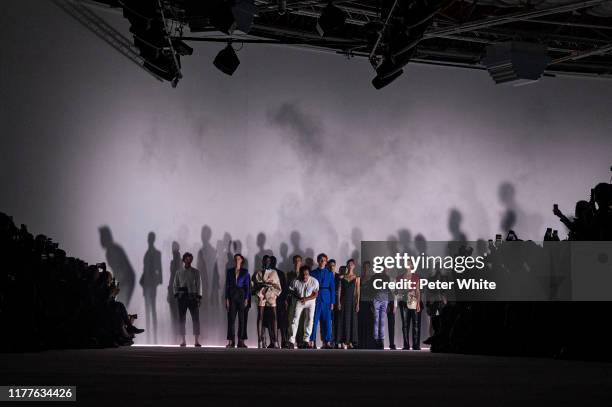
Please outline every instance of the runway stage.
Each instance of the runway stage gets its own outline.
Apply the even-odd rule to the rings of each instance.
[[[589,362],[447,354],[433,354],[426,351],[266,350],[248,349],[153,347],[131,347],[118,349],[53,351],[23,354],[0,354],[1,385],[77,385],[77,404],[100,405],[202,405],[307,405],[311,406],[365,404],[373,406],[410,405],[421,407],[430,405],[503,406],[551,405],[580,407],[609,405],[612,392],[612,364]]]

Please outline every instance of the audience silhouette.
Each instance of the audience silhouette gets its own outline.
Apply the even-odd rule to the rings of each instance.
[[[84,348],[113,347],[132,344],[134,335],[144,331],[134,326],[135,315],[128,315],[125,304],[117,299],[124,288],[120,288],[118,279],[106,269],[106,263],[91,265],[77,258],[70,257],[50,238],[42,234],[34,237],[23,224],[17,229],[11,217],[0,212],[0,259],[3,265],[0,271],[0,323],[18,335],[0,335],[0,351],[26,351],[63,348]],[[111,252],[110,259],[121,265],[123,260],[115,253],[117,249],[109,229],[100,230],[105,245]],[[125,271],[120,266],[115,268]]]

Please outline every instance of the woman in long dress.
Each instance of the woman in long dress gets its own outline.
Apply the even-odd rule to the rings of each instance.
[[[355,272],[355,260],[349,259],[346,265],[346,271],[340,280],[341,287],[340,290],[340,298],[338,301],[339,312],[338,335],[338,340],[344,349],[352,349],[358,347],[358,317],[360,298],[360,279]]]

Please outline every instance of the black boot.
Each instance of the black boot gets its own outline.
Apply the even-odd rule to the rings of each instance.
[[[127,325],[126,328],[127,332],[131,334],[139,334],[144,332],[145,331],[144,329],[140,329],[136,327],[133,325]]]

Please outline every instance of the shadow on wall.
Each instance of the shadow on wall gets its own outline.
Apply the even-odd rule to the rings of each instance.
[[[359,274],[361,271],[361,262],[360,258],[361,248],[361,242],[363,239],[363,234],[362,230],[358,227],[354,227],[351,232],[351,239],[353,246],[353,250],[351,253],[351,258],[355,260],[356,267],[355,271]]]
[[[467,242],[467,235],[463,232],[461,228],[461,224],[463,220],[463,216],[461,212],[455,208],[452,208],[449,212],[448,228],[451,235],[451,240],[458,242]]]
[[[539,238],[543,221],[542,216],[538,214],[525,212],[517,202],[517,193],[515,185],[509,182],[502,182],[498,189],[498,198],[501,204],[504,208],[501,218],[500,227],[503,234],[506,235],[510,229],[520,233],[519,238],[530,239]]]
[[[178,302],[174,295],[173,283],[177,272],[182,266],[182,262],[179,243],[176,241],[172,241],[172,259],[170,263],[170,275],[167,288],[167,299],[169,310],[172,333],[172,335],[176,335],[179,331],[179,325]]]
[[[219,307],[224,301],[224,297],[223,290],[220,288],[225,286],[225,274],[227,268],[230,267],[233,262],[233,258],[231,256],[231,243],[232,241],[231,236],[227,231],[223,235],[222,239],[218,240],[216,244],[216,251],[215,262],[213,268],[211,287],[211,306],[215,309]]]
[[[100,243],[105,252],[106,261],[115,278],[119,283],[120,291],[116,299],[121,302],[129,309],[130,300],[131,300],[135,284],[135,272],[123,248],[113,240],[112,232],[109,226],[103,226],[99,227]]]
[[[149,343],[158,343],[157,338],[157,329],[158,325],[157,320],[156,295],[158,286],[163,283],[162,270],[162,259],[161,252],[154,246],[156,237],[155,232],[149,232],[147,239],[148,248],[143,259],[143,271],[139,283],[143,290],[145,310],[146,328],[147,339]]]
[[[289,249],[289,245],[285,242],[282,242],[279,247],[279,251],[280,259],[278,267],[281,271],[287,272],[293,269],[293,265],[292,258],[288,256]]]
[[[216,257],[216,253],[215,249],[210,242],[212,235],[212,230],[208,225],[204,225],[201,230],[201,241],[202,245],[197,254],[196,267],[199,271],[201,276],[203,296],[201,303],[208,304],[210,299],[209,293],[210,287],[210,282],[209,273],[212,272],[213,267]]]
[[[505,235],[510,230],[515,228],[517,221],[517,215],[518,207],[516,203],[515,193],[515,189],[514,185],[508,182],[503,182],[498,189],[498,197],[500,202],[504,207],[504,211],[501,218],[500,228]]]
[[[301,247],[301,236],[299,232],[295,230],[291,232],[290,237],[290,241],[293,248],[291,256],[298,255],[302,257],[303,258],[305,254],[302,248]]]
[[[266,255],[272,255],[272,250],[264,248],[267,240],[265,233],[259,232],[256,238],[256,243],[258,250],[255,255],[254,262],[253,268],[254,267],[253,271],[261,269],[262,265],[263,257]]]
[[[210,327],[216,326],[218,317],[217,313],[212,312],[212,306],[216,299],[214,284],[214,272],[217,254],[215,247],[211,244],[212,230],[207,224],[201,227],[201,248],[197,251],[196,268],[200,273],[202,285],[202,303],[205,307],[199,312],[200,320],[200,325]],[[209,343],[212,339],[211,334],[214,329],[208,329],[203,332],[203,339],[205,343]],[[218,278],[216,283],[218,286]]]

